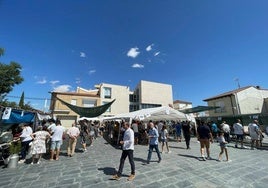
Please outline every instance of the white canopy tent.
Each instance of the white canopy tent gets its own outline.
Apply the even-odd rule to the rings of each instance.
[[[97,121],[101,120],[97,117],[92,118],[86,117],[80,117],[78,120],[78,121],[86,119],[86,120],[91,121]]]
[[[109,117],[105,118],[105,120],[114,119],[123,119],[127,118],[132,119],[143,121],[147,121],[152,120],[152,121],[169,120],[188,120],[188,118],[185,114],[167,106],[163,106],[161,107],[149,108],[136,111],[128,113],[120,114],[117,115],[113,117]]]

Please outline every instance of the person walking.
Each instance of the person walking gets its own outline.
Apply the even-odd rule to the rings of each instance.
[[[120,163],[118,171],[115,175],[112,176],[112,179],[116,180],[120,180],[123,170],[126,157],[128,157],[131,168],[131,173],[129,177],[127,179],[128,181],[132,181],[135,177],[135,165],[133,156],[134,150],[134,133],[132,129],[130,128],[130,124],[127,122],[125,122],[124,125],[125,132],[124,133],[123,140],[119,142],[122,146],[123,144],[122,150],[123,148],[120,160]]]
[[[138,124],[134,119],[132,125],[133,126],[131,126],[134,132],[134,137],[135,143],[133,144],[137,145],[139,141],[139,133]]]
[[[72,157],[74,155],[77,142],[77,137],[79,136],[80,132],[78,128],[77,128],[75,123],[73,123],[71,128],[68,129],[67,134],[69,138],[68,146],[67,151],[68,156]]]
[[[180,121],[177,121],[177,124],[175,125],[177,140],[177,142],[181,142],[181,129],[182,129]]]
[[[205,162],[206,160],[207,159],[211,159],[210,154],[210,142],[213,143],[213,138],[209,127],[205,123],[204,121],[201,121],[200,124],[197,129],[197,136],[198,140],[200,143],[200,149],[201,157]],[[207,158],[205,158],[205,146],[206,148]]]
[[[31,134],[33,133],[32,128],[28,125],[30,124],[23,124],[22,127],[23,131],[22,129],[22,134],[20,135],[21,141],[21,158],[19,162],[20,163],[24,163],[26,158],[27,153],[30,147],[30,145],[29,145],[32,141],[32,139]]]
[[[247,147],[244,147],[243,143],[244,135],[244,131],[243,127],[241,123],[241,120],[239,119],[237,119],[237,121],[233,126],[235,136],[236,134],[235,148],[239,147],[238,146],[238,142],[240,139],[241,147],[241,148],[245,149]]]
[[[33,140],[31,148],[32,157],[32,161],[31,164],[34,164],[34,159],[38,158],[37,160],[37,164],[40,164],[40,161],[42,157],[42,154],[46,153],[46,140],[51,136],[48,131],[44,131],[42,127],[43,126],[38,126],[36,132],[31,134],[31,136]]]
[[[213,137],[213,139],[215,139],[216,141],[218,134],[218,128],[217,124],[213,121],[211,121],[211,129]]]
[[[164,124],[161,131],[161,136],[162,148],[161,152],[162,154],[164,150],[164,146],[166,145],[167,151],[167,153],[170,153],[171,152],[169,148],[168,141],[168,139],[169,135],[165,124]]]
[[[189,121],[183,121],[182,123],[182,127],[183,135],[185,139],[186,145],[186,149],[190,149],[190,145],[191,131],[191,126]]]
[[[55,160],[59,160],[59,156],[60,150],[62,143],[62,138],[65,130],[63,126],[61,124],[60,120],[56,120],[56,127],[53,128],[52,132],[53,132],[51,140],[51,150],[50,161],[53,161],[54,160],[54,156],[56,153]]]
[[[223,133],[224,131],[224,137],[225,139],[229,144],[230,140],[230,126],[225,122],[227,121],[223,121],[221,126]]]
[[[150,122],[149,125],[150,128],[148,133],[149,143],[149,150],[147,158],[147,164],[149,164],[151,159],[153,149],[155,149],[156,152],[158,157],[158,163],[160,163],[162,159],[161,156],[160,151],[159,153],[158,142],[159,134],[157,129],[154,127],[154,123],[152,122]]]
[[[85,119],[81,121],[79,121],[80,127],[80,132],[81,142],[83,149],[84,153],[85,152],[87,151],[86,144],[87,137],[89,136],[88,121]]]
[[[231,161],[229,159],[227,147],[227,142],[226,142],[224,137],[224,133],[225,132],[221,131],[219,137],[218,136],[218,141],[220,145],[221,151],[219,154],[218,161],[222,161],[222,155],[224,152],[226,156],[226,160],[227,162]]]
[[[261,134],[258,124],[258,120],[254,120],[253,122],[248,125],[249,134],[251,138],[251,149],[254,150],[254,143],[257,149],[258,149],[260,145],[260,138]]]

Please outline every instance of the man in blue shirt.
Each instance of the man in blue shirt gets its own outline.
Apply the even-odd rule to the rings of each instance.
[[[120,180],[122,173],[126,157],[130,158],[129,159],[130,164],[131,168],[131,174],[128,178],[127,180],[130,181],[134,179],[135,177],[135,167],[133,155],[134,149],[134,133],[130,126],[128,122],[125,122],[124,125],[125,133],[124,131],[123,141],[120,141],[120,144],[124,145],[121,147],[123,148],[122,155],[121,155],[119,168],[117,174],[116,174],[111,178],[115,180]]]
[[[153,123],[151,121],[149,124],[150,127],[148,135],[149,139],[149,150],[147,160],[147,164],[151,163],[150,162],[153,149],[155,149],[156,152],[158,156],[158,163],[162,162],[161,161],[161,157],[158,146],[158,140],[159,134],[157,129],[155,128]]]

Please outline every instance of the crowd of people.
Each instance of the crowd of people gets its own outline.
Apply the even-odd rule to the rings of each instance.
[[[71,127],[67,129],[62,125],[60,120],[49,119],[48,121],[44,120],[33,132],[32,124],[28,124],[24,123],[19,125],[16,129],[14,135],[14,139],[20,139],[21,143],[20,159],[18,163],[24,163],[26,158],[26,154],[32,154],[32,160],[31,164],[35,163],[39,164],[43,154],[47,154],[50,156],[49,161],[59,160],[60,153],[63,142],[66,139],[68,139],[67,150],[67,154],[70,158],[74,156],[78,138],[80,137],[83,152],[87,152],[87,142],[89,142],[91,147],[93,145],[93,141],[100,135],[102,135],[103,130],[98,121],[94,121],[94,122],[84,119],[78,122],[74,122]]]
[[[19,163],[24,163],[28,150],[32,155],[32,160],[31,164],[35,163],[39,164],[43,154],[49,154],[49,161],[59,160],[59,156],[63,141],[67,137],[68,139],[67,154],[70,158],[74,156],[78,138],[80,138],[83,152],[87,152],[87,142],[91,147],[98,136],[107,135],[112,144],[121,145],[122,153],[118,172],[112,178],[117,180],[120,179],[123,169],[125,159],[128,157],[131,165],[131,174],[127,180],[131,180],[135,178],[135,166],[133,158],[134,145],[141,144],[149,145],[147,160],[147,164],[150,164],[151,158],[154,150],[155,150],[160,164],[163,152],[171,153],[168,143],[172,135],[177,142],[185,141],[186,149],[191,149],[190,144],[191,137],[196,137],[200,145],[200,159],[205,161],[211,159],[210,152],[210,143],[219,142],[220,150],[218,157],[218,161],[222,161],[223,155],[225,153],[226,161],[230,161],[228,153],[227,146],[231,139],[231,130],[235,136],[235,146],[237,149],[240,142],[241,148],[246,148],[244,145],[244,138],[247,133],[251,139],[251,149],[255,149],[261,147],[261,142],[263,135],[257,120],[253,120],[248,126],[248,133],[239,118],[231,127],[224,121],[219,125],[212,121],[211,122],[197,121],[197,124],[189,121],[154,121],[145,122],[133,120],[132,123],[121,121],[105,121],[101,123],[98,121],[89,121],[85,119],[73,123],[71,127],[67,129],[62,126],[60,120],[49,119],[36,128],[35,133],[29,124],[23,124],[21,127],[22,131],[15,135],[21,139],[21,146],[20,159]],[[159,144],[161,147],[159,150]]]

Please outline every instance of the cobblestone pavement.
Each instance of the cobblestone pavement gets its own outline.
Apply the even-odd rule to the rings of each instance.
[[[110,180],[115,171],[118,167],[121,154],[121,150],[113,147],[102,138],[98,138],[86,153],[79,152],[73,157],[66,157],[66,150],[63,150],[59,161],[50,161],[44,158],[40,165],[35,164],[31,165],[29,160],[24,164],[19,164],[17,169],[0,168],[0,187],[18,188],[25,187],[34,187],[38,188],[45,187],[70,187],[74,188],[83,187],[92,187],[97,188],[114,187],[129,188],[142,187],[151,188],[166,187],[170,188],[175,187],[192,187],[203,188],[218,187],[222,188],[229,187],[267,187],[268,181],[268,150],[255,150],[234,148],[232,142],[228,148],[231,162],[219,162],[216,160],[220,149],[217,143],[213,143],[211,147],[211,152],[212,160],[202,161],[200,159],[199,143],[197,143],[196,138],[192,138],[190,151],[185,149],[185,142],[170,142],[170,148],[172,152],[168,154],[162,154],[163,159],[161,163],[157,163],[157,155],[153,152],[151,164],[145,164],[148,150],[148,146],[139,145],[135,147],[134,157],[136,168],[136,178],[131,182],[127,181],[127,177],[130,172],[130,166],[127,159],[125,163],[124,172],[123,176],[120,181]]]

